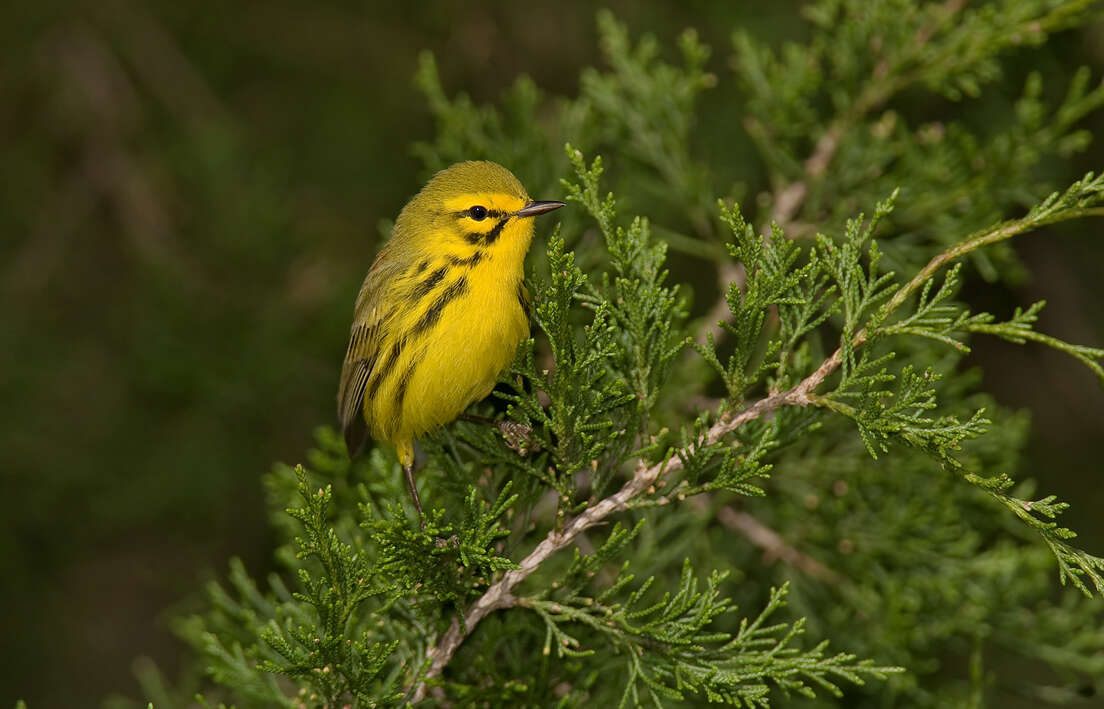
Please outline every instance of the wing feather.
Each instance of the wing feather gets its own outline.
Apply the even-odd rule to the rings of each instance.
[[[377,361],[381,345],[383,330],[389,314],[387,292],[387,284],[393,274],[381,252],[361,287],[356,303],[349,341],[342,369],[337,398],[337,411],[350,456],[356,456],[367,439],[369,431],[364,412],[364,393]]]

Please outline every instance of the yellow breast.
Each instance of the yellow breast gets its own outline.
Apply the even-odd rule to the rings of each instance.
[[[524,306],[523,261],[533,233],[530,219],[508,223],[493,240],[464,240],[446,230],[429,236],[424,242],[432,256],[421,259],[392,286],[402,301],[414,305],[395,317],[380,346],[382,371],[372,378],[364,399],[364,414],[373,437],[401,444],[455,419],[472,403],[488,395],[501,372],[512,363],[518,343],[529,335],[528,316]]]

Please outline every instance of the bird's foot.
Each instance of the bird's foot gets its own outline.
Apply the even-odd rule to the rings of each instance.
[[[522,424],[511,421],[496,420],[481,416],[466,413],[459,416],[461,420],[497,427],[504,438],[509,448],[523,457],[540,448],[539,444],[534,443],[531,436],[531,428]]]
[[[443,538],[439,537],[435,539],[435,543],[438,548],[444,548],[448,546],[459,547],[459,539],[456,534],[452,534],[449,538]]]
[[[539,449],[539,445],[535,446],[531,436],[531,428],[522,424],[511,421],[497,421],[496,425],[503,436],[508,447],[524,457],[534,450]]]

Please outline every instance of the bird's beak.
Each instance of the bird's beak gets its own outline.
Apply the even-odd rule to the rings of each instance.
[[[565,206],[565,202],[553,201],[530,201],[522,208],[514,214],[518,217],[530,217],[546,213]]]

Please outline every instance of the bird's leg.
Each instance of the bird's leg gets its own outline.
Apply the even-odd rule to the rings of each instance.
[[[419,519],[422,531],[426,529],[426,523],[422,507],[415,483],[413,472],[413,464],[403,465],[403,468],[406,479]]]
[[[413,464],[409,465],[404,465],[403,468],[416,510],[417,510],[421,527],[423,531],[427,528],[427,525],[418,493],[416,489],[413,473]],[[447,539],[438,537],[434,540],[437,547],[442,548],[449,546],[459,547],[459,539],[457,535],[453,534]]]
[[[523,456],[527,455],[532,448],[531,429],[521,424],[510,421],[500,421],[476,415],[464,413],[460,415],[460,419],[475,423],[496,426],[503,436],[509,448]]]

